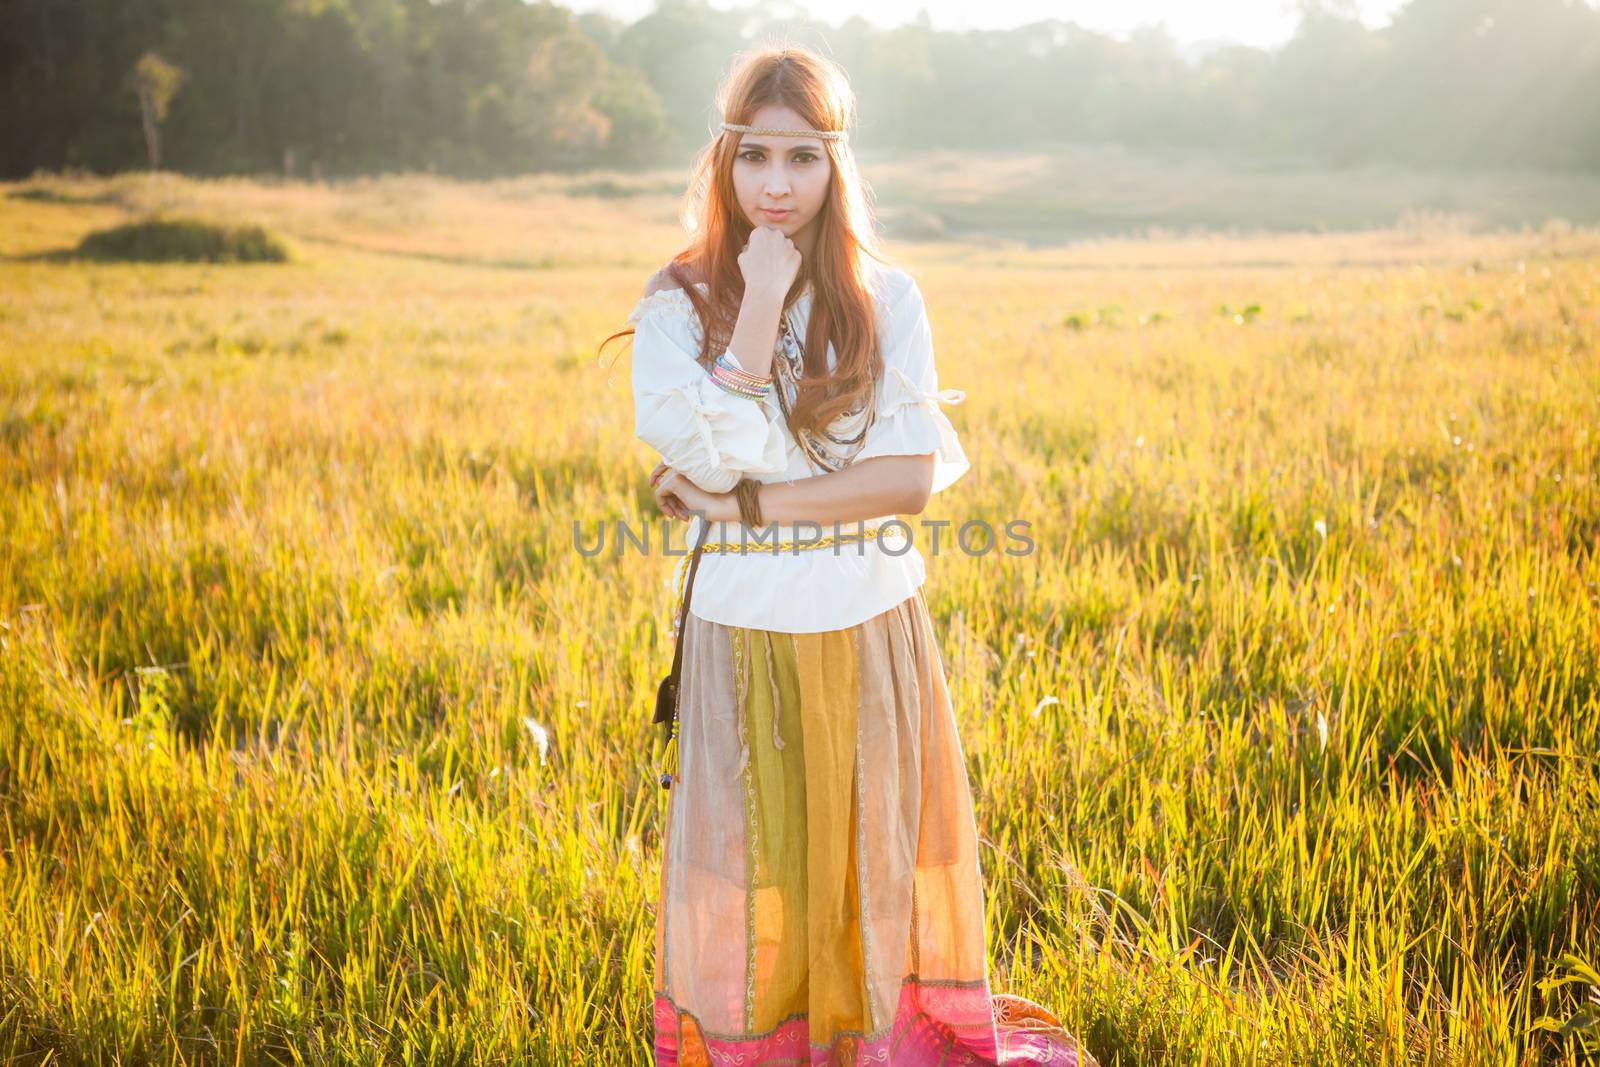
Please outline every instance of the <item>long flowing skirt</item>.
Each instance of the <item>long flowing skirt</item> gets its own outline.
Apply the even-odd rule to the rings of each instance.
[[[854,627],[808,635],[730,627],[689,616],[686,625],[678,744],[679,778],[669,792],[654,947],[654,1050],[657,1066],[713,1064],[1068,1065],[1090,1067],[1096,1062],[1045,1008],[1023,998],[989,992],[977,833],[968,777],[927,605],[920,590],[898,605]]]

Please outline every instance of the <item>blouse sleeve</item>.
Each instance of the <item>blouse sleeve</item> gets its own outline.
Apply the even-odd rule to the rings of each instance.
[[[931,333],[922,295],[913,279],[895,301],[886,315],[884,355],[885,377],[881,383],[874,420],[857,460],[886,455],[936,454],[932,492],[943,491],[971,467],[955,429],[939,405],[960,403],[966,398],[962,390],[938,388]]]
[[[698,319],[681,289],[658,290],[640,300],[627,321],[635,326],[632,365],[635,435],[661,454],[662,460],[708,492],[728,492],[744,475],[780,473],[787,469],[786,447],[780,426],[768,402],[736,395],[718,386],[698,360]]]

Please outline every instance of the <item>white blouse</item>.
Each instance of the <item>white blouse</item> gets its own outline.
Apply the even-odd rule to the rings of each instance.
[[[717,385],[697,359],[702,328],[685,292],[668,288],[641,298],[626,322],[635,326],[632,363],[635,434],[658,452],[665,463],[708,492],[727,492],[743,477],[765,482],[790,481],[827,472],[813,468],[789,431],[777,398],[778,381],[763,401],[736,396]],[[926,578],[914,520],[909,541],[897,526],[877,540],[780,551],[740,550],[742,522],[713,522],[707,542],[734,545],[731,551],[702,553],[689,608],[694,615],[724,625],[800,633],[840,629],[865,621],[910,597]],[[962,391],[938,388],[931,334],[922,295],[913,278],[902,270],[868,260],[886,375],[879,382],[874,419],[853,462],[877,456],[933,453],[937,457],[932,491],[943,491],[970,467],[954,428],[938,405],[964,401]],[[788,313],[793,335],[803,338],[813,294],[808,284]],[[779,540],[816,539],[817,526],[771,523]],[[691,554],[673,537],[674,550],[683,552],[671,580],[680,589]],[[691,549],[704,525],[696,519],[690,522],[685,544]],[[861,528],[855,521],[838,525],[845,536]],[[836,365],[836,353],[829,344],[828,367]],[[819,533],[833,536],[833,523],[825,523]],[[888,515],[866,521],[868,526],[895,518]]]

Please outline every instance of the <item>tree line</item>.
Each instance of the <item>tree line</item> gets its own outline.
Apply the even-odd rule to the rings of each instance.
[[[1411,0],[1385,28],[1367,29],[1344,0],[1301,0],[1298,31],[1278,49],[1226,46],[1191,62],[1164,31],[1145,28],[1122,40],[1055,19],[995,32],[939,30],[926,19],[884,30],[855,17],[835,27],[772,17],[761,4],[720,12],[700,0],[659,0],[655,11],[633,22],[524,0],[7,0],[0,8],[0,167],[6,178],[70,166],[103,173],[153,165],[199,174],[278,173],[328,178],[395,170],[427,170],[461,177],[677,163],[715,127],[711,96],[736,51],[774,34],[816,45],[842,62],[858,94],[862,120],[854,136],[860,150],[1038,150],[1066,142],[1220,150],[1232,155],[1338,167],[1376,163],[1462,168],[1513,167],[1572,170],[1600,169],[1600,12],[1591,0]]]

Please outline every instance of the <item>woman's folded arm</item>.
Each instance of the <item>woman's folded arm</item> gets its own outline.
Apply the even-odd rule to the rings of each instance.
[[[662,461],[708,492],[727,492],[745,475],[780,473],[787,468],[785,443],[772,400],[756,400],[724,390],[697,359],[697,318],[681,290],[661,290],[643,298],[628,321],[635,325],[632,355],[632,378],[634,402],[634,434],[661,454]]]

